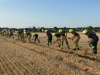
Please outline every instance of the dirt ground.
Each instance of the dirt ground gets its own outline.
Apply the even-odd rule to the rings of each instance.
[[[89,46],[87,42],[88,39],[87,36],[86,36],[81,33],[80,32],[81,38],[79,44],[81,50],[75,51],[72,50],[73,46],[73,41],[68,39],[68,41],[70,45],[71,49],[67,49],[67,47],[65,43],[64,45],[64,49],[59,48],[57,44],[58,43],[53,44],[48,47],[47,44],[47,38],[42,38],[47,35],[44,33],[38,33],[40,37],[40,43],[37,42],[36,44],[25,42],[27,43],[22,43],[19,39],[18,41],[16,36],[13,40],[13,38],[8,38],[0,35],[0,75],[100,75],[100,40],[98,43],[98,54],[96,55],[92,54],[92,50]],[[68,35],[68,37],[70,37],[72,36],[69,32]],[[100,33],[97,33],[97,34],[99,37],[100,39]],[[53,41],[57,40],[55,39],[57,38],[53,37]],[[34,41],[32,40],[31,40],[32,42]],[[86,52],[88,53],[85,53]]]

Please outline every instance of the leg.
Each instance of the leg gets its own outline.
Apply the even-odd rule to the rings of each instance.
[[[80,36],[75,36],[74,41],[74,49],[72,50],[79,50],[79,46],[78,43],[80,39]]]
[[[39,37],[38,39],[39,44],[40,42]]]
[[[38,43],[40,43],[39,36],[37,37]]]
[[[20,34],[22,35],[22,42],[25,43],[25,39],[24,34]]]
[[[37,38],[35,36],[34,43],[35,43]]]
[[[95,41],[91,41],[89,44],[92,49],[93,49],[93,53],[96,54],[97,54],[97,42]]]
[[[61,49],[63,49],[64,38],[62,36],[61,41]]]
[[[95,41],[93,50],[94,54],[97,54],[97,41],[96,43]]]
[[[31,41],[31,35],[28,35],[28,40],[30,44]]]
[[[70,46],[69,46],[67,38],[65,37],[66,44],[68,49],[70,49]]]
[[[61,39],[58,39],[57,43],[58,41],[58,47],[62,46],[61,45]]]
[[[52,37],[48,37],[48,41],[47,45],[50,46],[48,45],[52,44]]]
[[[48,38],[47,46],[48,45],[49,46],[50,39]]]

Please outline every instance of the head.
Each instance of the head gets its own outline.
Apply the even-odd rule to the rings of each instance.
[[[58,32],[61,33],[64,31],[61,29],[59,29]]]
[[[85,31],[84,29],[82,33],[86,35],[88,32],[89,31],[85,29]]]
[[[46,33],[49,31],[46,29],[45,32]]]
[[[25,34],[28,32],[24,31],[24,35]]]
[[[35,34],[36,33],[31,34],[34,36]]]
[[[69,33],[73,33],[74,30],[73,29],[69,29]]]
[[[57,33],[52,33],[52,36],[55,36],[56,34]]]

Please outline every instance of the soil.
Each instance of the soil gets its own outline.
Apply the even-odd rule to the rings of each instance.
[[[38,33],[40,37],[40,43],[36,42],[34,45],[33,40],[30,41],[33,43],[27,43],[29,42],[22,43],[19,39],[18,41],[16,35],[15,38],[8,38],[0,35],[0,75],[100,75],[100,42],[98,42],[98,54],[94,55],[92,52],[92,50],[89,46],[87,42],[88,39],[87,36],[81,34],[80,32],[81,38],[79,42],[79,45],[81,50],[73,51],[73,41],[69,39],[68,40],[71,49],[67,49],[67,47],[65,43],[64,45],[64,49],[59,48],[57,43],[53,44],[49,46],[47,46],[47,38],[42,38],[47,35],[44,33]],[[72,35],[68,33],[68,37],[71,37]],[[97,34],[99,37],[100,39],[100,33],[97,33]],[[55,39],[57,38],[53,37],[53,41],[57,40]]]

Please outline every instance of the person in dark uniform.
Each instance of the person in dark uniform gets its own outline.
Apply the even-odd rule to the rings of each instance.
[[[72,29],[69,30],[69,31],[73,36],[68,38],[68,39],[72,39],[74,42],[74,49],[72,50],[79,50],[79,45],[78,44],[80,39],[80,35]]]
[[[61,45],[61,37],[60,33],[52,33],[52,36],[55,36],[57,38],[56,41],[53,42],[56,43],[57,41],[59,48]]]
[[[38,44],[39,42],[40,44],[39,35],[34,33],[32,34],[32,38],[34,38],[34,42],[35,44],[36,40],[38,40]]]
[[[11,29],[9,31],[9,37],[13,36],[12,37],[14,38],[14,33],[13,35],[14,31],[15,30]]]
[[[47,45],[50,46],[48,45],[52,44],[52,35],[50,31],[49,30],[45,30],[45,32],[47,36],[46,36],[48,41]],[[45,38],[45,37],[44,36],[44,38]]]
[[[83,29],[83,34],[87,35],[88,39],[89,38],[88,42],[90,47],[92,47],[94,55],[95,54],[97,54],[97,46],[99,39],[99,38],[93,31],[89,31],[85,29],[84,31]]]
[[[63,49],[63,46],[64,40],[66,44],[68,49],[70,49],[70,47],[68,43],[67,36],[67,32],[61,29],[59,29],[58,32],[60,33],[61,37],[61,49]]]

